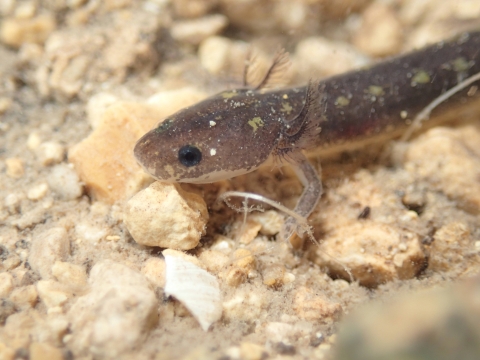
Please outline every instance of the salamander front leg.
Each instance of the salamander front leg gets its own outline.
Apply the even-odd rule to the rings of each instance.
[[[290,163],[295,172],[304,186],[304,189],[293,211],[305,219],[312,213],[319,201],[323,190],[322,186],[320,168],[317,172],[305,156],[304,154],[298,151],[288,156],[293,160]],[[304,234],[305,229],[301,227],[297,220],[292,217],[288,217],[285,221],[281,234],[284,239],[291,241],[295,233],[300,237]]]

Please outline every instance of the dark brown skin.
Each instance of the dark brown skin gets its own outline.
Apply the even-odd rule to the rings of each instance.
[[[284,65],[283,58],[276,59],[271,69],[256,90],[242,89],[223,92],[171,116],[141,138],[137,143],[134,150],[135,157],[147,172],[159,180],[198,183],[204,183],[229,178],[255,170],[271,156],[281,160],[286,159],[296,171],[305,187],[295,209],[299,215],[306,217],[313,211],[322,193],[321,179],[303,154],[303,150],[338,147],[404,131],[416,114],[443,93],[467,78],[480,72],[480,32],[473,32],[408,54],[385,61],[366,69],[354,71],[311,83],[304,87],[266,91],[275,68]],[[466,93],[469,87],[445,102],[437,109],[437,113],[453,108],[469,97]],[[293,219],[289,218],[286,223],[283,235],[288,238],[296,229]]]

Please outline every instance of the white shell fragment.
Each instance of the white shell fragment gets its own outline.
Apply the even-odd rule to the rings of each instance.
[[[222,315],[222,299],[217,278],[188,260],[184,254],[180,252],[172,250],[165,250],[163,253],[166,265],[166,281],[164,291],[167,296],[173,296],[187,308],[198,321],[204,331],[208,331],[211,324],[219,320]]]

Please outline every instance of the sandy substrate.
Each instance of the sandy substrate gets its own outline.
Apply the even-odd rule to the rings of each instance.
[[[257,49],[258,67],[265,68],[279,45],[291,52],[292,65],[285,84],[304,84],[308,79],[332,75],[472,29],[480,28],[480,2],[467,0],[395,1],[258,0],[42,1],[5,1],[0,1],[0,359],[264,359],[268,358],[317,359],[438,358],[480,359],[480,290],[479,265],[480,243],[480,134],[478,105],[465,105],[454,125],[434,128],[405,143],[380,144],[322,159],[324,194],[310,221],[320,246],[308,241],[298,250],[277,237],[283,218],[276,210],[250,214],[246,219],[215,199],[226,190],[252,191],[293,207],[303,189],[290,170],[266,167],[245,176],[208,185],[167,185],[155,182],[136,164],[131,153],[136,140],[165,117],[218,91],[237,86],[250,45]]]

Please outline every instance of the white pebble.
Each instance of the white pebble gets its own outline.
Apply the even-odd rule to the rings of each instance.
[[[6,272],[2,272],[4,273],[0,273],[0,298],[6,298],[10,294],[14,287],[13,278],[11,274]]]
[[[147,188],[138,193],[128,201],[125,209],[124,218],[125,225],[136,242],[143,245],[183,250],[191,249],[197,246],[204,231],[208,216],[208,212],[204,200],[196,194],[185,192],[178,185],[155,182]]]
[[[27,199],[37,201],[43,198],[47,193],[49,189],[48,185],[45,183],[41,183],[34,186],[28,190],[27,195]]]
[[[64,160],[64,156],[65,150],[63,146],[57,142],[52,141],[48,142],[45,142],[39,145],[36,150],[36,154],[38,159],[43,166],[47,166],[59,163]]]
[[[230,62],[230,53],[232,45],[230,40],[226,38],[217,36],[213,36],[204,40],[200,45],[198,51],[199,58],[202,66],[210,73],[216,75],[220,74],[223,71],[227,70]]]
[[[48,175],[47,181],[52,191],[63,200],[73,200],[81,196],[83,192],[83,187],[77,174],[69,165],[65,164],[61,164],[54,166],[51,170],[49,177]]]
[[[173,250],[164,250],[163,254],[165,258],[166,272],[165,295],[174,297],[182,303],[192,314],[200,324],[204,331],[208,331],[211,324],[219,320],[222,315],[222,299],[217,278],[198,266],[187,260],[183,254]]]

